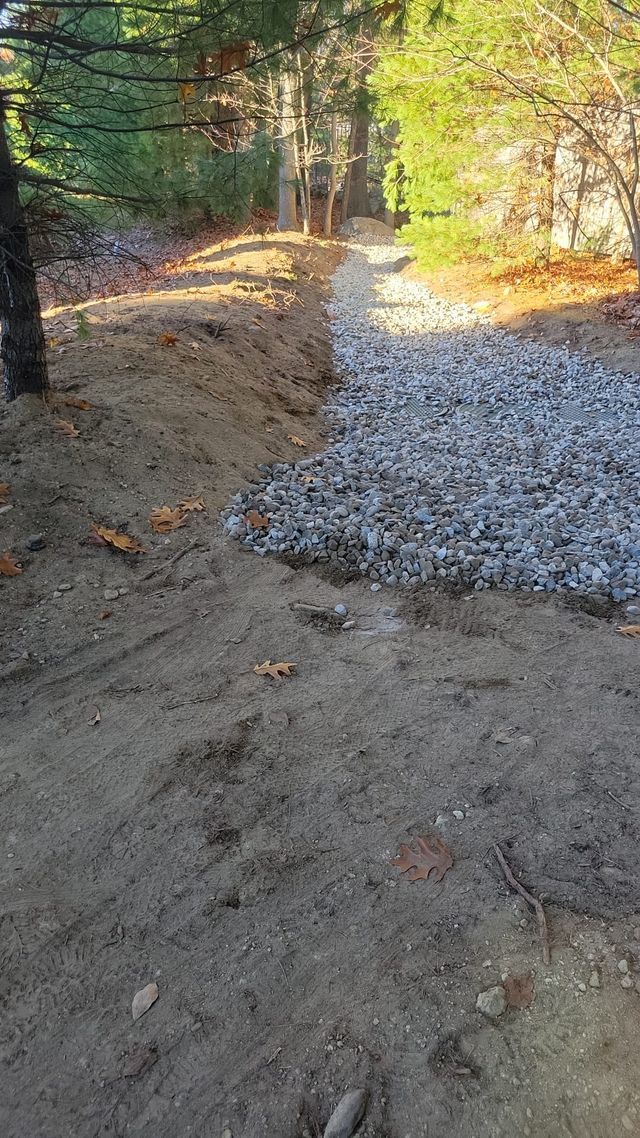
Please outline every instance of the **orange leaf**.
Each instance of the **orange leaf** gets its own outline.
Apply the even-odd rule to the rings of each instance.
[[[159,343],[163,346],[174,346],[178,342],[178,338],[177,334],[169,332],[163,332],[159,338]]]
[[[91,538],[99,544],[107,544],[122,552],[141,553],[145,553],[148,551],[135,539],[126,534],[92,523],[91,532]]]
[[[10,484],[0,483],[0,505],[4,505],[7,501],[10,491]]]
[[[79,432],[75,427],[71,421],[60,419],[55,421],[54,425],[59,432],[68,437],[79,437]]]
[[[0,575],[11,576],[20,575],[23,571],[22,567],[17,563],[13,555],[8,551],[1,555],[0,556]]]
[[[82,410],[89,410],[95,406],[91,403],[83,399],[72,395],[62,396],[55,396],[55,401],[62,404]]]
[[[112,610],[102,610],[99,614],[98,619],[103,620],[110,618],[112,614]]]
[[[186,103],[188,99],[194,96],[196,91],[195,85],[191,83],[178,83],[179,93],[179,98],[182,103]]]
[[[153,508],[149,517],[150,524],[155,532],[162,534],[167,533],[187,523],[187,518],[179,508],[172,509],[167,506]]]
[[[268,528],[269,524],[269,520],[267,516],[260,515],[256,510],[251,510],[244,516],[244,520],[255,529],[262,528]]]
[[[196,497],[184,498],[178,502],[178,508],[185,512],[191,512],[195,511],[200,512],[206,510],[206,506],[202,496],[194,496]]]
[[[290,669],[296,666],[293,662],[284,662],[272,664],[270,660],[267,660],[262,664],[254,666],[254,672],[258,675],[268,675],[275,679],[278,679],[284,676],[292,676]]]
[[[531,973],[524,973],[520,974],[509,975],[503,983],[506,994],[508,1006],[517,1009],[524,1009],[529,1007],[533,1001],[534,995],[534,980]]]
[[[408,876],[411,881],[426,880],[434,870],[434,880],[441,881],[445,874],[454,864],[452,856],[448,848],[438,836],[433,841],[433,846],[429,845],[426,839],[419,837],[415,839],[418,848],[418,853],[405,844],[400,844],[400,855],[392,860],[391,864],[397,867],[403,872],[408,872]]]
[[[290,442],[295,446],[300,447],[307,447],[305,441],[295,435],[291,434],[287,436],[287,437]]]
[[[640,637],[640,625],[636,625],[618,626],[615,631],[629,638]]]

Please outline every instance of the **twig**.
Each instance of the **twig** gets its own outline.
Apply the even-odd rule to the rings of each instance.
[[[498,845],[494,844],[494,851],[507,881],[527,902],[535,910],[542,947],[542,954],[543,962],[547,965],[551,963],[548,930],[544,910],[540,901],[536,898],[515,878]]]
[[[186,700],[165,705],[165,710],[172,710],[186,705],[202,703],[217,699],[220,693],[218,692],[212,693],[214,694],[188,699]]]
[[[626,810],[631,810],[632,808],[630,805],[626,804],[618,798],[609,790],[605,788],[605,793],[616,803],[621,807]]]
[[[172,558],[153,568],[143,575],[141,580],[146,581],[158,573],[173,566],[180,558],[200,544],[200,540],[197,538],[177,552]]]

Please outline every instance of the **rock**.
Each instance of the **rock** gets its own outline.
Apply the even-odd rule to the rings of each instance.
[[[414,259],[406,254],[396,260],[391,267],[391,272],[395,273],[399,273],[414,263]]]
[[[501,986],[495,986],[479,993],[476,1000],[476,1009],[489,1018],[496,1018],[503,1014],[507,1007],[507,999],[505,989]]]
[[[591,973],[589,980],[589,986],[594,989],[599,989],[601,985],[600,975],[598,970],[594,969]]]
[[[58,589],[60,592],[64,592],[72,590],[73,586],[69,583],[63,583],[58,585]]]
[[[383,587],[380,583],[374,582],[370,587],[370,591],[375,593],[376,592],[381,591],[379,590]]]
[[[63,594],[62,592],[58,590],[54,590],[53,594],[52,595],[54,599],[59,599]]]
[[[43,534],[34,534],[27,537],[24,543],[26,549],[30,551],[40,551],[45,548],[46,544],[42,535]]]
[[[629,972],[629,961],[625,958],[621,958],[617,963],[617,968],[619,972],[625,975]]]
[[[338,231],[340,235],[349,236],[366,236],[370,235],[393,238],[395,237],[395,230],[388,226],[384,223],[372,218],[360,217],[352,217],[342,224]]]
[[[340,603],[336,605],[334,610],[337,615],[344,617],[346,617],[348,612],[347,608],[344,604]]]
[[[463,820],[465,817],[465,813],[460,810],[456,809],[452,811],[453,815],[454,818],[458,820]]]
[[[349,1092],[343,1096],[330,1118],[324,1131],[324,1138],[350,1138],[365,1112],[368,1100],[368,1091],[361,1088]]]
[[[447,823],[447,816],[442,814],[438,814],[435,820],[435,825],[442,826]]]
[[[112,588],[108,588],[104,590],[103,595],[105,601],[114,601],[118,599],[120,594],[118,589]]]
[[[344,622],[341,627],[343,631],[347,631],[352,629],[356,626],[356,621],[352,619]]]
[[[622,988],[627,989],[634,987],[634,981],[632,975],[625,975],[620,982]]]
[[[587,989],[587,985],[582,981],[578,981],[576,986],[577,986],[578,991],[582,993],[586,993]]]

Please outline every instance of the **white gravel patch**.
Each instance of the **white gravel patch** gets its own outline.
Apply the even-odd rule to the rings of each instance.
[[[618,374],[578,353],[528,341],[497,328],[471,308],[435,297],[426,287],[390,270],[403,251],[380,237],[356,241],[334,276],[334,300],[330,308],[336,365],[343,383],[327,408],[334,433],[324,453],[289,464],[275,464],[261,481],[236,496],[223,515],[226,531],[261,553],[288,552],[359,569],[377,584],[419,584],[446,578],[477,588],[590,592],[622,601],[640,594],[640,377]],[[269,528],[253,530],[243,517],[253,507],[269,519]]]

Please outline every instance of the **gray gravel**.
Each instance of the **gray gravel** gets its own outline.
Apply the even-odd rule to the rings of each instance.
[[[330,309],[336,366],[343,383],[327,409],[333,433],[323,454],[289,464],[275,464],[263,479],[236,496],[223,516],[226,531],[260,553],[286,552],[361,570],[376,586],[427,583],[446,578],[481,589],[487,588],[587,592],[623,601],[640,594],[640,377],[617,374],[577,353],[524,340],[497,328],[467,305],[450,303],[391,270],[402,251],[383,238],[371,237],[354,242],[334,277],[334,299]],[[269,529],[253,530],[243,518],[250,507],[269,517]]]

